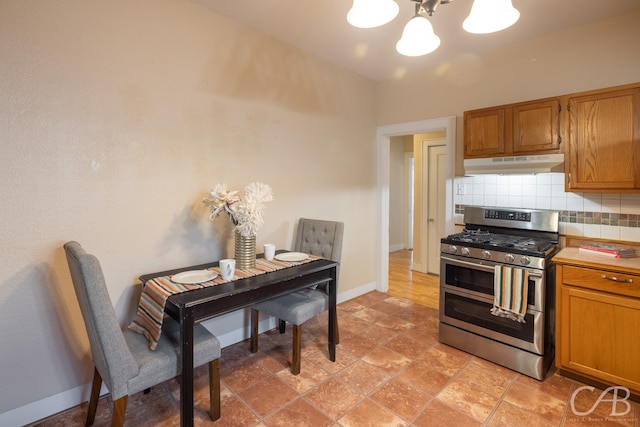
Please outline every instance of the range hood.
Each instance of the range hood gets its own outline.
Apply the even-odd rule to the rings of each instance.
[[[531,174],[555,172],[564,173],[564,154],[549,154],[547,155],[538,155],[490,158],[464,159],[464,165],[465,175],[502,174]]]

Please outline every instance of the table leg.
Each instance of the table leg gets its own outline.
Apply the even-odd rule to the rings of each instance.
[[[331,270],[331,279],[328,285],[329,295],[328,333],[329,355],[331,361],[335,363],[336,357],[336,348],[337,316],[336,302],[337,300],[337,267],[333,267]]]
[[[180,418],[182,427],[192,427],[194,424],[193,389],[194,391],[193,365],[193,346],[194,322],[192,314],[187,312],[182,312],[180,325],[181,351],[181,356],[182,370],[180,388]]]

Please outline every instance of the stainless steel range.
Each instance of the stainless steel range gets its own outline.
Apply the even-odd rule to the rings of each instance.
[[[441,241],[440,297],[439,319],[439,341],[539,380],[543,380],[555,356],[555,266],[551,258],[558,250],[558,231],[559,213],[552,211],[504,208],[466,207],[464,216],[465,228],[463,232],[445,237]],[[497,265],[516,267],[528,271],[527,311],[522,322],[492,315],[491,311],[494,301],[494,274]]]

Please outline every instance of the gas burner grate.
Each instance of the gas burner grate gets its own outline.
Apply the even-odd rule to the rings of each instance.
[[[534,253],[542,253],[554,245],[550,240],[546,239],[527,237],[516,235],[493,233],[489,231],[480,229],[466,229],[461,232],[450,236],[445,239],[450,242],[467,244],[489,249],[501,249],[505,250],[512,249]]]

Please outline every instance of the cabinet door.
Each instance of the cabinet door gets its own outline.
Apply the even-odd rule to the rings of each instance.
[[[565,286],[561,287],[561,298],[560,329],[558,351],[561,367],[609,384],[626,386],[636,393],[640,390],[640,364],[637,359],[640,349],[637,329],[640,324],[640,300]]]
[[[559,98],[516,105],[513,109],[513,130],[514,134],[513,143],[513,151],[515,155],[545,151],[548,152],[558,151],[560,147],[560,139],[559,135],[560,121],[560,102]]]
[[[600,191],[605,190],[629,190],[640,189],[640,169],[638,162],[640,158],[640,88],[626,89],[581,96],[570,96],[568,105],[569,111],[569,164],[566,189],[569,191],[582,190]]]
[[[464,158],[479,157],[487,157],[505,154],[505,137],[506,133],[505,122],[505,107],[498,107],[464,112]]]

